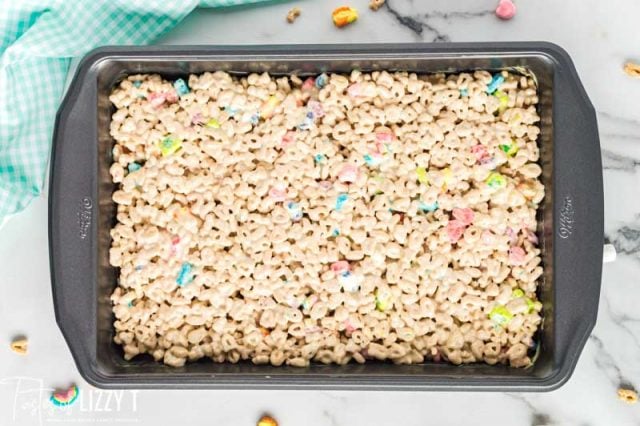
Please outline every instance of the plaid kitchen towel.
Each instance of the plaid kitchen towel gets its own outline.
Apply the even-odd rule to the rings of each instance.
[[[148,43],[171,29],[196,7],[221,7],[261,2],[265,0],[32,0],[0,0],[0,224],[9,215],[25,208],[33,198],[40,194],[44,183],[56,110],[63,95],[65,80],[72,58],[81,56],[93,48],[103,45],[132,45]]]

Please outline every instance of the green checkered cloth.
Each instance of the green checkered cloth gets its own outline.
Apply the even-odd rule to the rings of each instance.
[[[93,48],[103,45],[133,45],[149,43],[172,28],[197,7],[220,7],[261,2],[266,0],[24,0],[4,0],[0,6],[0,223],[9,215],[24,209],[32,199],[40,194],[44,183],[50,149],[55,114],[63,93],[66,77],[72,58],[81,56]]]

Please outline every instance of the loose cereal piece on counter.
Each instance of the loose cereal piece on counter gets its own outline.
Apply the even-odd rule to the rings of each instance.
[[[52,393],[50,400],[54,405],[61,407],[68,406],[74,403],[77,399],[79,395],[79,388],[75,385],[73,385],[67,389],[63,390],[57,390]]]
[[[640,78],[640,64],[636,63],[628,62],[624,65],[624,72],[628,75],[632,77]]]
[[[516,13],[516,7],[512,0],[500,0],[498,5],[495,11],[496,16],[501,19],[506,20],[512,19]]]
[[[18,354],[22,355],[26,355],[28,351],[28,340],[25,338],[18,338],[12,341],[10,346],[12,351]]]
[[[621,388],[617,390],[618,398],[628,404],[636,404],[638,400],[638,395],[636,391],[631,389]]]
[[[358,13],[356,9],[348,6],[342,6],[335,9],[332,14],[332,18],[335,25],[340,28],[352,23],[358,19]]]
[[[371,10],[376,11],[382,7],[385,3],[386,0],[370,0],[369,7]]]
[[[261,417],[257,424],[257,426],[278,426],[278,422],[273,418],[269,416],[266,415]]]
[[[290,9],[287,15],[286,19],[288,23],[292,23],[299,17],[301,13],[301,9],[297,7],[292,7],[294,8]]]

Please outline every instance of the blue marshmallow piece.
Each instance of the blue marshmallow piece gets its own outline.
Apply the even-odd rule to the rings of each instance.
[[[175,80],[173,85],[179,97],[180,96],[181,97],[189,93],[189,88],[186,82],[182,79],[179,79]]]
[[[490,83],[487,86],[486,92],[489,94],[493,94],[504,82],[504,77],[500,74],[495,74],[492,79]]]
[[[185,261],[181,266],[176,280],[177,284],[181,287],[193,281],[194,277],[193,265]]]

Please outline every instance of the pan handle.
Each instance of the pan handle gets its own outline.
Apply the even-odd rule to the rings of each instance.
[[[99,210],[97,203],[97,177],[94,173],[97,155],[97,82],[89,80],[83,83],[91,59],[85,58],[69,88],[56,117],[51,160],[49,192],[49,240],[51,281],[56,320],[71,350],[73,357],[81,372],[90,371],[80,365],[96,359],[96,285],[97,222]]]
[[[553,296],[555,301],[552,313],[555,348],[554,352],[555,364],[565,371],[557,372],[564,380],[568,379],[587,340],[596,322],[600,294],[603,259],[604,229],[603,173],[596,113],[580,81],[574,66],[567,53],[558,46],[546,44],[549,55],[559,66],[554,67],[553,102],[554,153],[553,164],[553,228],[544,231],[553,244]]]

